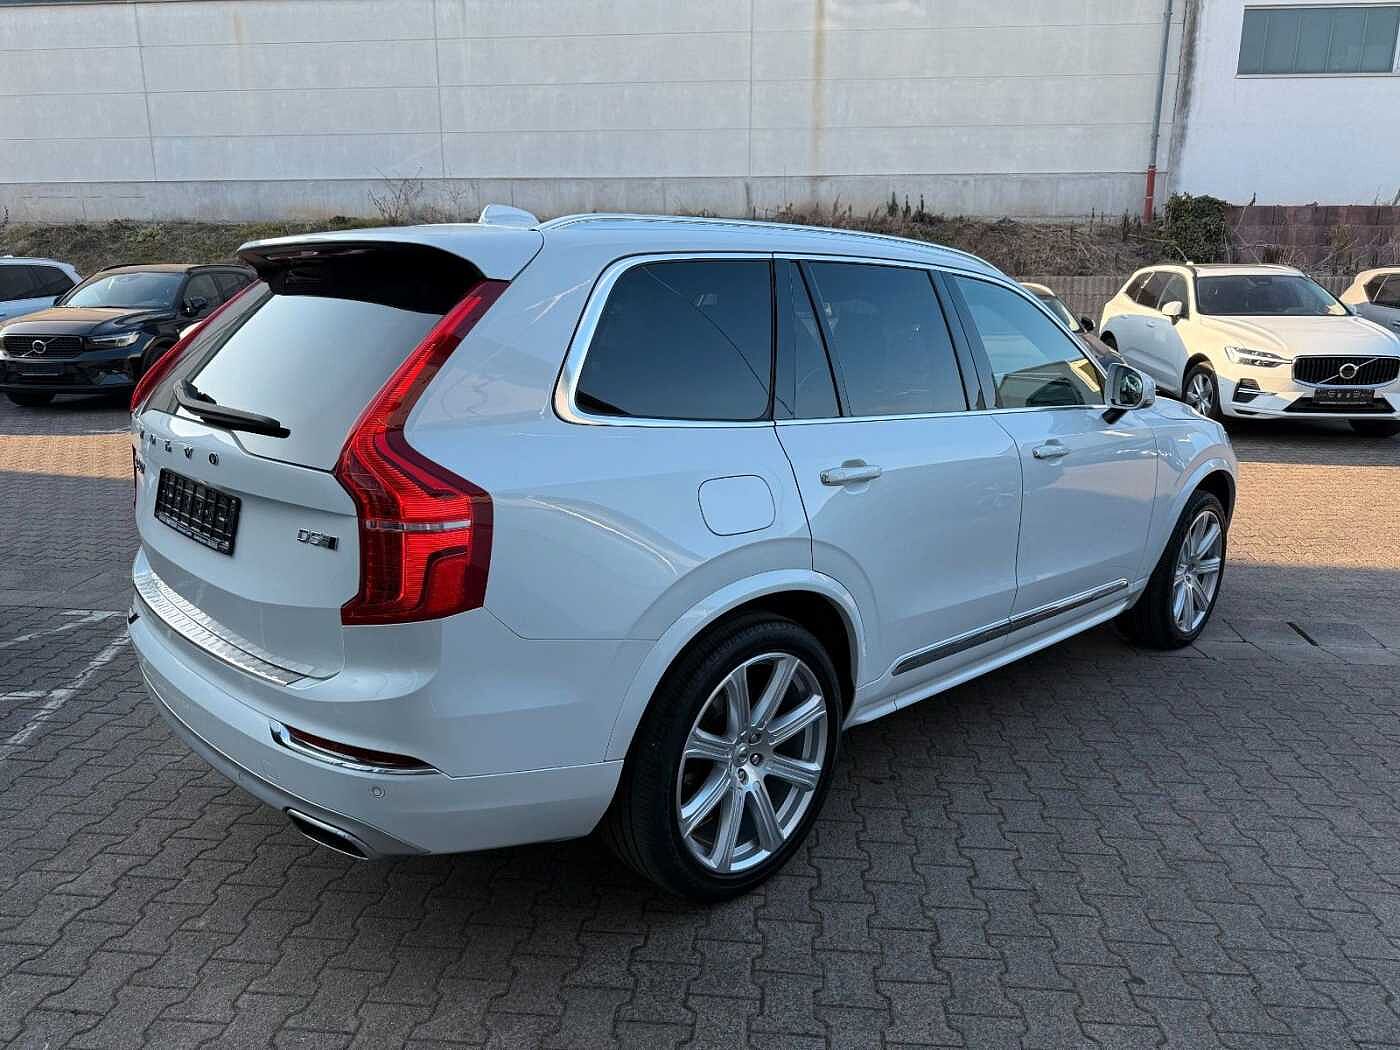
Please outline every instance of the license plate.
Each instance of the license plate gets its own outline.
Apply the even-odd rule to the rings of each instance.
[[[1336,389],[1318,388],[1314,394],[1314,401],[1319,404],[1346,405],[1370,404],[1374,399],[1375,393],[1373,389],[1340,388]]]
[[[232,555],[241,505],[240,498],[168,469],[162,469],[159,478],[154,515],[160,521],[191,539],[220,553]]]

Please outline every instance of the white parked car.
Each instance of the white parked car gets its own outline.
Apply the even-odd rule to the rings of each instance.
[[[491,223],[338,232],[247,244],[239,254],[261,277],[145,376],[132,404],[140,543],[129,632],[162,713],[190,746],[317,841],[356,857],[471,850],[585,835],[601,824],[620,855],[673,892],[712,899],[744,891],[779,868],[810,829],[831,779],[841,733],[1112,618],[1148,646],[1183,646],[1199,636],[1219,594],[1237,466],[1221,426],[1153,395],[1152,381],[1121,364],[1102,372],[1045,306],[974,256],[900,239],[735,221],[588,215],[540,224],[527,214],[490,212]]]
[[[1400,432],[1400,337],[1351,311],[1318,284],[1294,268],[1271,265],[1158,265],[1138,271],[1104,307],[1100,328],[1103,340],[1116,348],[1127,363],[1151,375],[1160,389],[1180,397],[1202,414],[1218,419],[1229,417],[1320,418],[1346,419],[1360,435],[1386,437]]]
[[[51,307],[56,299],[82,281],[78,271],[70,264],[49,259],[0,256],[0,323]]]
[[[1400,267],[1387,267],[1362,271],[1340,297],[1341,301],[1350,307],[1359,315],[1400,333]]]

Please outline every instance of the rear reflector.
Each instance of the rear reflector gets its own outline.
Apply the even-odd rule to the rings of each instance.
[[[358,747],[308,733],[290,726],[282,726],[290,740],[304,750],[316,753],[316,757],[344,762],[370,770],[380,770],[396,772],[433,772],[434,768],[427,763],[409,756]]]
[[[213,321],[258,284],[254,282],[242,288],[197,324],[192,327],[141,376],[132,394],[130,409],[133,415],[138,414],[157,384],[168,374],[191,343]]]
[[[492,506],[488,493],[410,447],[402,429],[415,403],[445,361],[506,288],[508,282],[482,280],[427,335],[365,409],[348,438],[333,472],[357,505],[361,568],[359,593],[342,607],[342,622],[347,625],[385,624],[429,620],[480,607],[484,601],[491,546]]]

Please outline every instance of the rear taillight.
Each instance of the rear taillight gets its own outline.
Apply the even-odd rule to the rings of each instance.
[[[133,392],[130,405],[133,416],[140,411],[158,383],[170,372],[193,340],[213,321],[253,288],[256,284],[250,284],[237,292],[186,333],[141,376]]]
[[[411,448],[404,435],[404,425],[417,399],[456,347],[506,288],[507,281],[481,281],[434,327],[370,403],[350,433],[333,473],[356,503],[359,524],[360,590],[341,610],[344,625],[400,623],[440,618],[483,605],[491,545],[492,507],[488,493]]]

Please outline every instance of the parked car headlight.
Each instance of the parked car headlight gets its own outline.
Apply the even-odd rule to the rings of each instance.
[[[137,330],[116,335],[95,337],[89,339],[89,344],[94,347],[106,349],[111,348],[121,348],[130,346],[138,341],[142,333]]]
[[[1228,359],[1234,363],[1253,367],[1272,368],[1287,363],[1289,359],[1271,352],[1251,349],[1239,346],[1225,345],[1223,349]]]

